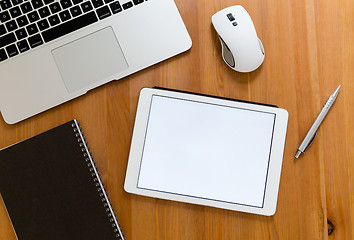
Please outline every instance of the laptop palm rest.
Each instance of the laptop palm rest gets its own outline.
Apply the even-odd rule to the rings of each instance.
[[[104,79],[112,75],[128,68],[128,64],[126,60],[112,28],[108,27],[93,33],[74,41],[53,50],[52,54],[56,63],[65,85],[69,93],[70,93],[88,86]]]

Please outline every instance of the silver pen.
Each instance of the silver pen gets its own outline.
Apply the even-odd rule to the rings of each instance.
[[[337,95],[341,86],[340,84],[337,89],[334,92],[329,98],[324,106],[313,124],[301,144],[298,148],[298,150],[295,156],[295,158],[299,158],[300,154],[305,152],[311,144],[313,141],[317,133],[317,130],[331,107],[336,99]]]

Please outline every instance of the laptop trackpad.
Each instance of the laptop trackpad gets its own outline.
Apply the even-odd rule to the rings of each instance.
[[[69,93],[78,90],[104,79],[128,68],[128,65],[120,46],[111,27],[108,27],[93,33],[67,44],[53,50],[52,54]]]

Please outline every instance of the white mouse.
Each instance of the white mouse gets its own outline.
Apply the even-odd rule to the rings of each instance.
[[[212,22],[215,29],[219,36],[222,47],[222,56],[227,65],[233,69],[240,72],[250,72],[258,68],[263,63],[265,55],[263,45],[258,37],[253,23],[247,11],[241,5],[236,5],[224,9],[216,13],[212,17]]]

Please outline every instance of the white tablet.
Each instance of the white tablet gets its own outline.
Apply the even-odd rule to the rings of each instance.
[[[271,215],[275,214],[281,170],[288,118],[288,114],[286,110],[271,106],[182,92],[160,89],[145,88],[141,90],[136,117],[124,187],[127,192],[147,196],[215,207],[264,215]]]

